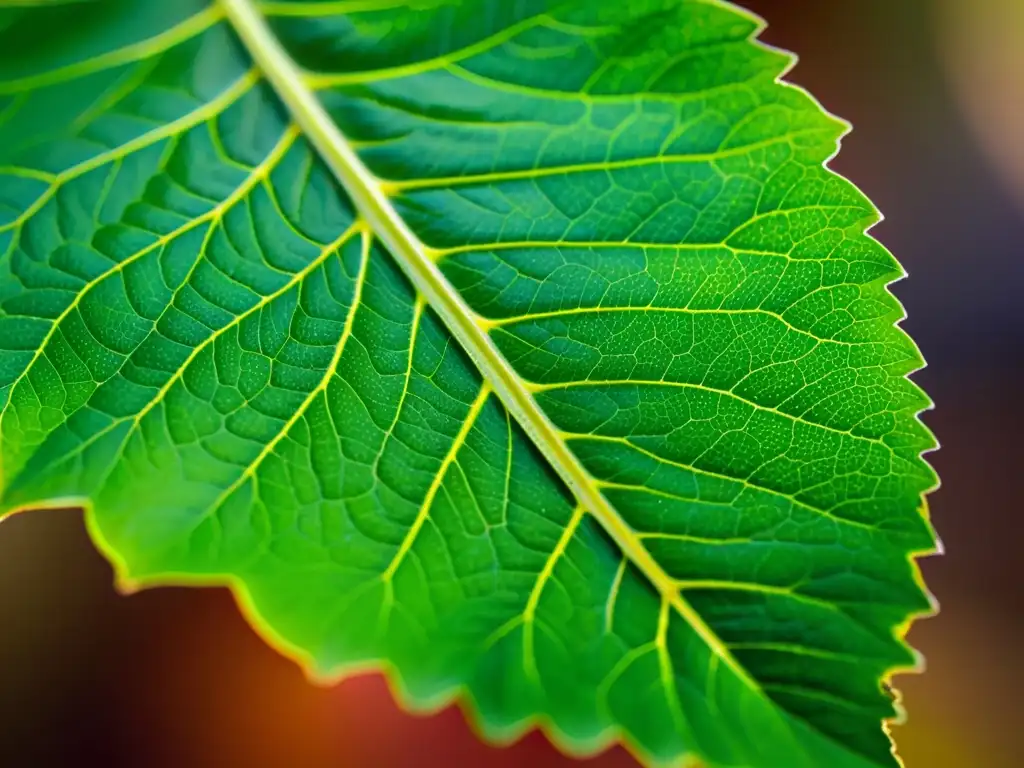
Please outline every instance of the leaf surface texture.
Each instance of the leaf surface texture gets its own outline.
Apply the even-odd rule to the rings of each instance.
[[[463,0],[272,2],[106,0],[0,13],[0,514],[80,503],[94,537],[126,584],[229,583],[264,635],[322,677],[384,662],[410,707],[431,707],[463,691],[485,736],[503,742],[539,722],[564,749],[587,753],[621,737],[652,764],[694,758],[709,766],[862,768],[896,764],[880,722],[895,711],[881,680],[915,659],[901,637],[910,618],[930,608],[911,556],[935,547],[922,499],[936,479],[920,455],[936,444],[917,416],[930,402],[906,376],[923,365],[886,285],[903,274],[893,257],[865,232],[879,217],[861,192],[824,167],[846,128],[802,91],[778,81],[791,58],[756,42],[758,20],[714,0]]]

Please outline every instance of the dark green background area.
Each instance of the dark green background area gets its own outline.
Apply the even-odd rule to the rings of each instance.
[[[857,128],[833,167],[860,185],[889,218],[874,232],[906,266],[913,278],[895,288],[911,316],[906,324],[933,367],[915,376],[940,406],[926,418],[946,447],[933,458],[946,486],[933,501],[933,517],[950,555],[926,564],[925,573],[946,609],[941,618],[922,624],[910,638],[930,658],[928,676],[900,680],[913,721],[898,733],[909,768],[955,765],[1015,766],[1013,723],[1021,718],[1012,683],[1021,676],[1014,659],[1022,628],[1017,618],[1022,603],[1013,572],[1021,527],[1014,505],[1021,407],[1015,403],[1024,333],[1019,307],[1024,271],[1021,254],[1024,219],[993,178],[954,104],[940,65],[931,5],[922,1],[805,3],[763,0],[746,3],[774,23],[765,39],[802,53],[803,62],[791,79],[809,88],[829,109],[853,121]],[[378,678],[357,679],[330,690],[316,689],[245,627],[224,591],[157,590],[121,600],[110,591],[110,570],[90,546],[76,514],[54,513],[20,517],[5,524],[0,539],[0,717],[0,765],[86,764],[102,759],[113,765],[398,765],[429,764],[478,765],[556,765],[564,762],[538,735],[503,753],[479,745],[454,711],[426,721],[397,714]],[[594,762],[598,765],[628,765],[626,755],[618,750]]]

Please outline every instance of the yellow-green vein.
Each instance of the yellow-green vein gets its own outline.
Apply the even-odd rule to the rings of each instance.
[[[0,424],[14,400],[14,388],[28,376],[34,365],[47,350],[51,341],[60,328],[62,323],[79,305],[85,295],[102,282],[157,249],[165,246],[185,233],[205,223],[211,223],[211,229],[204,238],[203,249],[214,225],[227,211],[244,198],[282,158],[298,135],[294,125],[284,132],[278,142],[261,164],[252,170],[251,174],[223,200],[204,214],[188,221],[169,233],[161,236],[148,245],[123,259],[85,284],[68,306],[53,320],[47,332],[39,343],[33,356],[21,372],[9,385],[10,396],[0,411]],[[190,355],[189,361],[199,352],[197,347]],[[4,478],[3,467],[0,463],[0,479]]]
[[[307,395],[298,407],[252,461],[247,464],[233,483],[225,489],[209,507],[203,518],[215,512],[242,484],[255,475],[256,471],[278,444],[304,415],[317,397],[326,390],[337,370],[340,361],[354,327],[354,319],[362,300],[362,293],[370,260],[372,236],[364,230],[361,222],[356,222],[334,242],[325,247],[320,256],[301,272],[303,277],[287,286],[291,288],[332,254],[337,252],[357,232],[362,238],[359,269],[355,281],[351,303],[346,314],[343,328],[328,364],[319,382]]]
[[[12,221],[0,226],[0,232],[18,228],[39,211],[63,184],[101,166],[152,145],[164,139],[179,135],[191,128],[218,115],[235,102],[257,82],[258,77],[255,71],[251,71],[237,80],[212,100],[193,111],[171,122],[140,135],[121,146],[101,153],[66,169],[54,177],[50,185],[28,208]]]
[[[381,579],[387,586],[389,596],[392,585],[392,581],[398,569],[411,549],[419,533],[429,516],[431,507],[437,494],[442,486],[448,470],[455,461],[458,454],[491,393],[491,389],[485,382],[470,407],[461,426],[432,480],[417,514],[387,568],[382,572]]]
[[[394,195],[418,189],[449,188],[459,186],[479,185],[521,180],[531,180],[553,176],[592,172],[608,172],[641,168],[655,168],[692,163],[712,163],[719,160],[744,155],[775,146],[785,144],[807,131],[799,131],[746,145],[726,148],[712,152],[677,155],[666,155],[590,162],[473,174],[448,177],[433,177],[402,181],[383,179],[378,182],[384,194]]]
[[[531,591],[522,615],[523,627],[523,644],[524,666],[528,675],[540,686],[540,676],[536,665],[535,648],[535,615],[545,587],[552,577],[559,561],[564,555],[583,518],[586,510],[581,506],[577,505],[554,548],[549,555]]]
[[[155,36],[97,56],[56,69],[14,80],[0,81],[0,94],[18,93],[37,89],[156,55],[201,33],[222,19],[222,14],[216,6],[211,6]]]

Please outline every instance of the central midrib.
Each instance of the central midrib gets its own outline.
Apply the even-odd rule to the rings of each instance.
[[[673,580],[654,559],[630,526],[602,495],[589,474],[572,453],[557,428],[540,408],[525,384],[475,318],[472,310],[430,257],[427,250],[389,202],[380,183],[366,167],[303,78],[303,74],[274,35],[252,0],[218,0],[234,29],[303,132],[348,193],[375,235],[383,242],[408,277],[476,365],[499,398],[579,501],[600,523],[637,568],[731,670],[755,691],[761,688],[737,662],[727,648],[680,593]]]

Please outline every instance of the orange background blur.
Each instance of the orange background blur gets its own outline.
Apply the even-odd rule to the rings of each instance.
[[[939,404],[926,418],[944,445],[933,457],[944,486],[932,499],[932,515],[948,554],[924,563],[925,576],[944,607],[941,615],[915,627],[910,639],[929,658],[927,675],[898,678],[911,719],[894,731],[908,768],[1024,767],[1024,706],[1021,701],[1024,593],[1019,551],[1024,522],[1021,510],[1024,333],[1024,0],[744,0],[773,24],[763,38],[803,56],[790,79],[809,88],[828,108],[857,126],[833,167],[858,183],[889,217],[873,232],[897,255],[912,275],[895,289],[911,316],[904,326],[917,338],[931,367],[915,376]],[[379,676],[363,676],[330,688],[317,687],[252,633],[224,590],[158,589],[123,598],[113,593],[111,569],[92,548],[77,512],[52,512],[18,516],[0,527],[0,764],[8,768],[94,765],[158,768],[405,766],[570,766],[536,732],[509,749],[482,746],[455,709],[424,719],[398,711]],[[604,768],[634,764],[617,748],[582,765]]]

